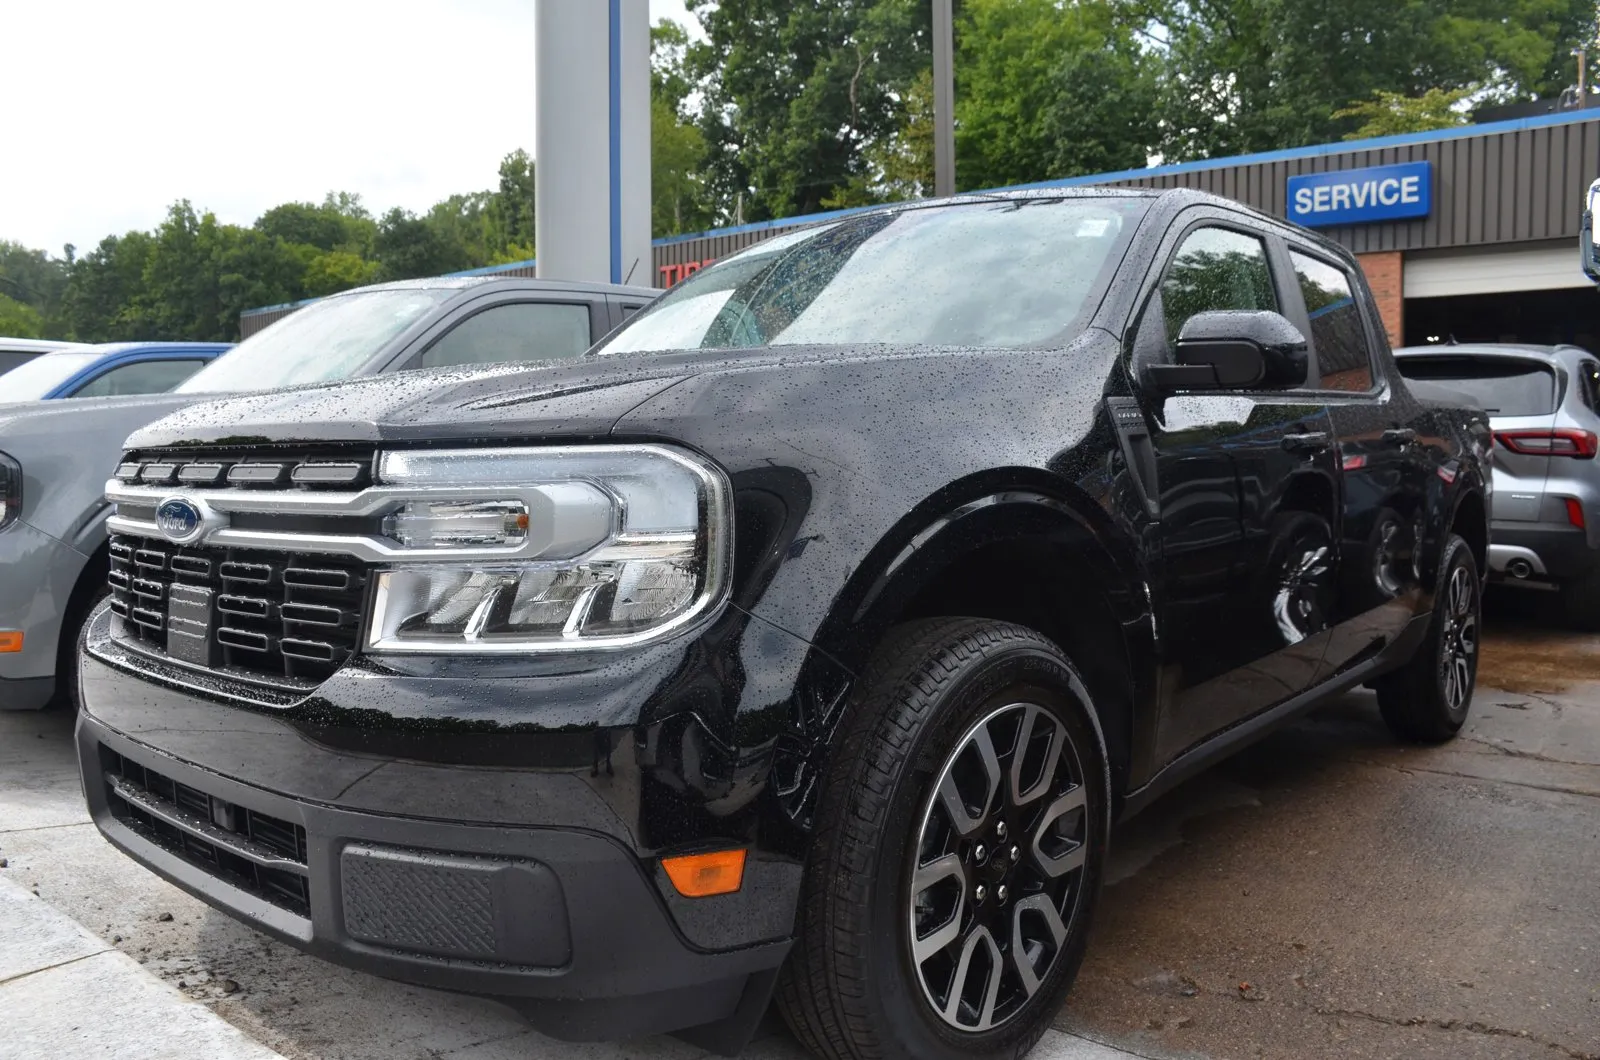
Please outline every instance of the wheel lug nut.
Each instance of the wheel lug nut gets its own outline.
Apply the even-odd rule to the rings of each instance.
[[[999,902],[1003,902],[1006,901],[1007,895],[1007,888],[1003,883],[996,888],[996,897]]]
[[[1005,839],[1007,830],[1006,825],[1003,821],[998,823],[996,831],[998,836],[1001,840]]]
[[[984,859],[986,855],[986,849],[982,844],[978,844],[974,851],[975,858],[980,861]]]
[[[1018,860],[1020,855],[1019,849],[1016,845],[1012,845],[1009,852],[1010,859],[1014,861]]]
[[[985,886],[981,884],[979,884],[975,887],[974,896],[975,901],[981,902],[985,899],[987,892]]]

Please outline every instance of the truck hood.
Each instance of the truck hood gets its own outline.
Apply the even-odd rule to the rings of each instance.
[[[876,359],[918,352],[877,347],[789,347],[780,351],[744,350],[607,356],[534,365],[413,371],[337,384],[240,395],[194,405],[148,426],[129,439],[129,448],[199,445],[244,445],[327,442],[378,443],[403,441],[605,436],[624,415],[660,392],[688,378],[706,373]]]

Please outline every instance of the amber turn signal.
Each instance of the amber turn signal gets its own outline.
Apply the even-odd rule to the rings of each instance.
[[[667,858],[662,863],[669,878],[679,893],[686,897],[699,898],[736,892],[741,886],[747,851],[740,849]]]
[[[13,653],[22,651],[24,637],[24,633],[19,631],[0,631],[0,653]]]

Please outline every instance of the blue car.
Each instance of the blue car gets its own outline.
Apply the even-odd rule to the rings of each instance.
[[[49,399],[103,397],[163,393],[169,391],[218,356],[232,348],[232,344],[184,342],[130,342],[61,350],[37,357],[0,376],[0,403]]]

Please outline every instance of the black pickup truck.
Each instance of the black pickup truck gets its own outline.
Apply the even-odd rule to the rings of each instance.
[[[824,1058],[1014,1058],[1041,1036],[1081,964],[1112,825],[1185,777],[1332,696],[1366,683],[1398,738],[1442,742],[1461,729],[1474,690],[1491,444],[1478,416],[1414,398],[1396,371],[1372,298],[1351,255],[1315,235],[1199,192],[1051,191],[919,203],[826,222],[758,245],[684,281],[579,360],[537,369],[431,371],[192,406],[137,433],[110,488],[116,593],[86,631],[78,748],[94,821],[127,854],[226,912],[324,958],[401,980],[503,999],[551,1034],[576,1039],[668,1031],[737,1052],[773,997],[804,1045]],[[229,468],[208,487],[150,484],[151,465],[187,484],[186,467]]]

